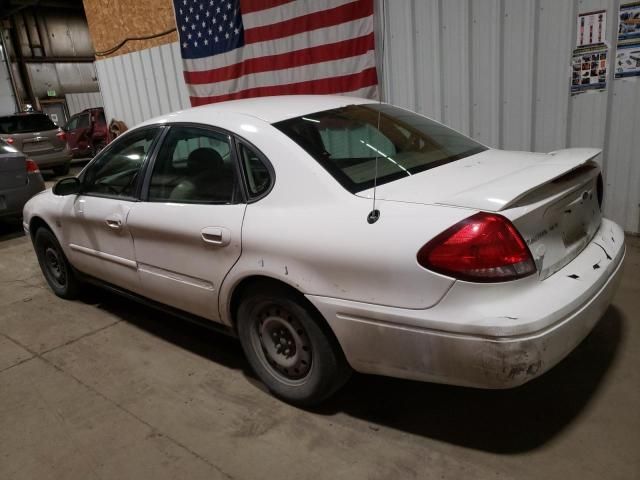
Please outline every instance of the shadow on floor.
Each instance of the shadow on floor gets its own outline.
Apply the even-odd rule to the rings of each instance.
[[[583,343],[555,368],[538,378],[516,389],[492,391],[408,381],[383,377],[355,374],[343,389],[313,412],[322,415],[333,415],[340,412],[370,423],[373,430],[379,425],[470,448],[498,453],[518,453],[536,449],[549,441],[579,416],[594,394],[615,359],[624,329],[624,321],[619,311],[611,306],[592,332]],[[234,339],[112,294],[92,288],[85,300],[162,339],[226,367],[242,370],[250,383],[264,389],[250,370],[238,342]]]
[[[6,218],[4,219],[0,219],[0,242],[6,241],[24,236],[24,233],[22,225],[21,220],[12,218]]]

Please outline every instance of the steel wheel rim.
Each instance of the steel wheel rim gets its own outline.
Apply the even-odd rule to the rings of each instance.
[[[44,249],[44,257],[46,269],[51,279],[58,285],[63,288],[66,284],[66,268],[57,250],[53,245],[49,244]]]
[[[305,382],[313,368],[311,341],[303,326],[293,313],[277,304],[269,303],[254,309],[251,333],[251,339],[254,349],[264,367],[274,376],[284,383],[291,385],[299,385]]]

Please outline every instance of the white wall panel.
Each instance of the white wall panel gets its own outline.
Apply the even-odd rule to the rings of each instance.
[[[562,148],[584,146],[601,148],[604,152],[599,161],[603,166],[606,188],[604,213],[619,223],[628,231],[640,233],[640,156],[635,152],[640,136],[640,79],[615,80],[610,66],[607,91],[569,96],[570,55],[575,46],[575,23],[577,13],[607,9],[607,40],[615,48],[618,0],[384,0],[386,21],[384,77],[383,91],[385,100],[416,110],[470,134],[483,143],[498,148],[547,152]],[[376,13],[382,14],[382,0],[376,0]]]
[[[611,70],[607,91],[569,96],[570,57],[575,43],[576,14],[603,8],[608,12],[608,41],[615,47],[617,0],[376,0],[377,49],[380,53],[384,29],[384,61],[380,61],[384,100],[418,111],[471,135],[487,145],[504,149],[546,151],[575,146],[590,146],[604,149],[602,163],[606,182],[605,214],[620,223],[627,231],[640,232],[640,160],[634,150],[640,136],[640,79],[614,80]],[[131,127],[145,119],[189,106],[189,100],[183,78],[179,46],[175,43],[95,62],[108,119],[117,118]]]
[[[103,100],[100,92],[91,92],[87,93],[78,93],[66,94],[65,97],[70,116],[88,108],[103,107]]]
[[[107,120],[115,119],[123,121],[131,128],[145,120],[165,113],[191,107],[182,73],[182,66],[178,43],[172,43],[149,49],[96,61],[95,63],[101,90],[104,98]]]

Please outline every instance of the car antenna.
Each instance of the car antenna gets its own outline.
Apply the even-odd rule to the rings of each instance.
[[[373,206],[367,217],[367,223],[372,224],[378,221],[380,217],[380,211],[376,207],[376,198],[377,184],[378,170],[379,150],[376,148],[375,166],[373,192]],[[381,38],[382,36],[380,53],[381,53],[380,77],[384,82],[384,60],[385,62],[384,52],[386,27],[385,10],[385,0],[382,0],[382,13],[381,17],[382,21]],[[380,132],[381,114],[381,108],[378,109],[377,124],[377,131]],[[379,106],[382,106],[382,95],[383,89],[380,87],[381,83],[380,81],[378,94],[379,98]]]

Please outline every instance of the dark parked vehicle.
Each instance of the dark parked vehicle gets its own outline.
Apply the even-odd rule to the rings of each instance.
[[[108,128],[103,108],[91,108],[83,111],[71,117],[71,118],[63,128],[67,135],[67,141],[74,157],[92,157],[105,147],[109,140]]]
[[[25,203],[33,196],[37,193],[45,189],[45,185],[37,165],[33,160],[29,159],[22,153],[2,140],[0,140],[0,220],[9,217],[20,217]]]
[[[16,149],[22,152],[36,163],[40,169],[52,169],[56,175],[63,175],[68,173],[72,156],[66,140],[66,134],[61,128],[57,127],[47,115],[39,113],[19,113],[0,117],[0,138]]]

